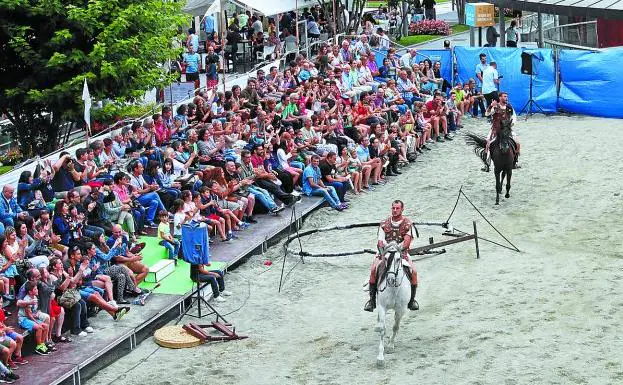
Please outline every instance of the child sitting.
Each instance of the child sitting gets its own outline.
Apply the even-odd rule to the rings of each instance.
[[[0,345],[4,346],[10,349],[12,356],[7,363],[9,368],[14,368],[16,364],[25,365],[29,362],[22,357],[22,348],[24,340],[23,336],[15,331],[12,327],[6,326],[5,322],[6,320],[6,315],[4,310],[0,308],[0,335],[6,335],[5,339],[0,338]]]
[[[20,306],[18,315],[19,325],[22,329],[28,330],[30,333],[34,333],[36,342],[35,353],[42,355],[46,355],[49,354],[49,350],[45,343],[48,335],[47,327],[49,320],[49,316],[38,309],[38,289],[35,282],[30,281],[26,283],[26,295],[22,301],[27,305],[21,308]]]
[[[180,242],[173,237],[170,230],[169,219],[169,213],[165,210],[161,210],[158,215],[160,222],[158,229],[158,237],[161,239],[159,243],[160,245],[165,247],[168,251],[168,258],[174,260],[176,265],[180,246]]]

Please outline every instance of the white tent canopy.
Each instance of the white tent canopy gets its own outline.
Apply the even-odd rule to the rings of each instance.
[[[203,16],[206,12],[209,7],[215,0],[187,0],[185,5],[183,11],[194,16]]]
[[[224,2],[231,2],[242,8],[252,10],[253,12],[261,14],[265,16],[271,16],[301,8],[308,8],[318,4],[318,0],[224,0]],[[203,16],[214,0],[187,0],[183,10],[195,16]]]
[[[318,0],[233,0],[232,2],[243,8],[252,10],[265,16],[270,16],[298,9],[311,7],[319,4]]]

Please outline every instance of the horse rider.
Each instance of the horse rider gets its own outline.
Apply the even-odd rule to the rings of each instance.
[[[372,263],[369,284],[370,299],[365,305],[364,310],[372,312],[376,306],[376,296],[377,292],[376,275],[378,267],[383,263],[383,256],[381,251],[387,243],[391,242],[402,243],[402,258],[408,262],[411,273],[411,296],[407,307],[411,310],[419,310],[419,305],[415,298],[417,286],[417,272],[415,266],[408,253],[411,242],[413,238],[413,224],[409,219],[403,216],[404,204],[401,200],[396,200],[392,203],[391,212],[391,216],[381,223],[378,230],[378,244],[379,252]]]
[[[515,153],[514,168],[519,168],[517,163],[520,150],[520,144],[517,135],[512,129],[516,122],[517,118],[514,110],[512,106],[508,101],[508,94],[502,91],[499,95],[499,102],[493,101],[491,103],[485,111],[485,116],[492,116],[492,124],[491,129],[487,137],[487,143],[486,147],[487,157],[487,165],[481,170],[488,172],[491,158],[489,150],[490,145],[498,136],[502,129],[507,128],[511,130],[511,138],[514,145]]]

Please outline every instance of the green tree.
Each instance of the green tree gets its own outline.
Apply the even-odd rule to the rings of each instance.
[[[83,104],[81,99],[83,83],[86,78],[93,101],[110,100],[119,105],[138,102],[148,90],[171,82],[165,63],[181,54],[181,48],[175,47],[173,43],[188,20],[181,10],[183,2],[163,0],[0,0],[0,108],[14,124],[14,134],[24,154],[45,153],[55,149],[62,134],[60,127],[68,123],[82,124]]]

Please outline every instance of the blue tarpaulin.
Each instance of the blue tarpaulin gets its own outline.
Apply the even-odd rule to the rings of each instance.
[[[593,52],[574,50],[562,50],[559,57],[560,77],[559,107],[570,112],[597,116],[623,118],[623,106],[619,92],[623,87],[623,77],[620,72],[623,64],[623,48],[612,48],[599,52]]]
[[[525,105],[529,98],[530,76],[521,73],[521,54],[524,50],[515,48],[455,47],[453,52],[456,56],[458,77],[454,81],[465,83],[471,78],[476,78],[475,68],[479,61],[479,54],[484,52],[487,56],[487,61],[496,60],[497,68],[499,75],[503,76],[499,89],[508,93],[510,101],[518,113]],[[546,112],[555,112],[557,108],[557,93],[555,79],[555,67],[552,49],[539,49],[537,50],[525,50],[533,54],[533,70],[535,74],[533,78],[533,98],[540,107]],[[536,112],[536,108],[533,107],[532,111]]]

